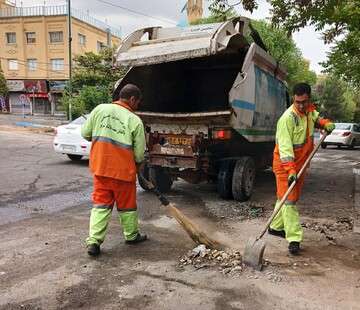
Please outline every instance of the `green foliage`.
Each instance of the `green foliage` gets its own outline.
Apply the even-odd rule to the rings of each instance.
[[[0,96],[2,97],[6,97],[8,93],[8,89],[5,77],[4,76],[3,72],[0,67]]]
[[[273,25],[283,27],[289,36],[294,32],[308,25],[314,26],[317,31],[322,31],[324,43],[333,43],[328,59],[323,65],[326,69],[326,72],[339,77],[349,82],[358,87],[360,86],[360,4],[360,0],[266,0],[271,6],[271,20]],[[220,14],[233,7],[227,0],[210,0],[210,9],[213,8]],[[242,5],[245,10],[251,11],[257,7],[259,0],[241,0],[234,5]]]
[[[63,99],[63,104],[67,112],[69,109],[69,105],[71,101],[72,107],[72,117],[76,118],[91,111],[95,107],[100,104],[107,103],[111,103],[111,97],[108,90],[107,86],[83,86],[81,90],[77,94],[76,96],[72,96],[67,92],[64,93]]]
[[[252,0],[242,0],[234,3],[234,2],[229,3],[229,0],[211,0],[210,2],[209,9],[212,15],[215,16],[226,16],[229,11],[235,9],[233,8],[241,4],[245,10],[246,10],[251,12],[258,7],[257,2],[258,1]]]
[[[70,97],[70,85],[68,84],[62,100],[63,105],[69,115],[69,110],[70,102],[71,100],[71,109],[72,117],[74,118],[91,111],[96,105],[103,103],[110,103],[113,89],[115,82],[124,76],[126,72],[126,68],[113,68],[113,55],[116,48],[105,48],[98,54],[88,52],[82,55],[78,55],[74,57],[75,64],[71,82],[71,90],[72,94]]]
[[[290,91],[295,83],[302,82],[306,82],[313,86],[316,82],[316,73],[309,69],[309,61],[303,58],[301,52],[292,39],[288,37],[286,31],[280,28],[273,27],[265,21],[261,20],[257,21],[252,21],[252,25],[259,33],[262,39],[272,56],[279,61],[280,64],[284,65],[288,73],[287,80]]]
[[[272,10],[272,23],[285,27],[289,33],[291,33],[309,24],[314,26],[318,31],[322,31],[325,43],[333,43],[333,45],[327,61],[323,64],[327,72],[333,74],[346,80],[359,87],[360,84],[360,0],[346,0],[342,1],[334,0],[304,0],[300,1],[286,0],[271,0]]]
[[[314,89],[314,95],[317,99],[317,104],[319,109],[324,116],[338,122],[350,122],[357,121],[356,110],[357,107],[356,96],[351,87],[344,81],[333,75],[325,76],[319,78],[318,82]]]

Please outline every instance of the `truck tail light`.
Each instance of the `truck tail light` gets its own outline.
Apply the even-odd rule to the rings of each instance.
[[[231,138],[231,130],[219,129],[221,130],[214,130],[212,133],[212,138],[214,139],[223,140],[227,140]]]
[[[345,137],[350,135],[352,133],[349,131],[345,131],[347,132],[343,132],[342,136],[344,136]]]

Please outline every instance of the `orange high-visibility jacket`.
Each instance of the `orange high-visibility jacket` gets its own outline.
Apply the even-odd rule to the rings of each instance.
[[[134,114],[130,107],[122,102],[115,102],[112,104],[103,104],[96,106],[82,127],[81,133],[84,138],[92,141],[92,145],[90,153],[90,169],[94,175],[108,177],[129,182],[135,182],[136,178],[136,163],[140,163],[144,160],[145,140],[144,127],[140,118]]]

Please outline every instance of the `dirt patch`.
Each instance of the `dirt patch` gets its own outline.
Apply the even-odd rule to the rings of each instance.
[[[211,216],[222,219],[228,219],[243,220],[256,218],[264,215],[265,204],[261,203],[251,202],[253,201],[245,202],[230,201],[226,201],[220,200],[222,201],[216,201],[216,203],[206,203],[205,207]]]
[[[330,244],[336,244],[336,239],[343,237],[344,233],[349,232],[353,230],[353,220],[349,218],[339,218],[335,220],[309,220],[302,223],[302,226],[306,228],[322,234],[326,237]]]

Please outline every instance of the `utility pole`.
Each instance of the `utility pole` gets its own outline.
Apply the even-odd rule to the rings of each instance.
[[[69,84],[68,82],[70,98],[69,103],[69,120],[72,121],[72,40],[71,21],[71,1],[67,0],[67,8],[68,36],[68,48],[69,68]]]

